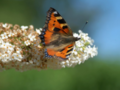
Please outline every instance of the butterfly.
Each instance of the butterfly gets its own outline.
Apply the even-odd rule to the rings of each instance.
[[[81,38],[73,37],[73,35],[72,31],[66,22],[63,18],[54,8],[50,8],[47,13],[46,19],[44,27],[43,27],[40,35],[39,36],[41,40],[41,42],[43,45],[44,47],[45,45],[45,52],[44,50],[45,56],[45,57],[49,58],[53,58],[52,57],[57,59],[61,61],[66,60],[68,59],[73,49],[74,43],[75,45],[75,41],[79,40]]]

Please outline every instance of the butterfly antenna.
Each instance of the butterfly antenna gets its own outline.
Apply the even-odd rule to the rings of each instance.
[[[88,22],[87,20],[82,29],[82,31]]]

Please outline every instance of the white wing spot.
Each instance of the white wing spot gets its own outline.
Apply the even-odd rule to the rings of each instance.
[[[55,14],[57,14],[57,11],[52,12]]]

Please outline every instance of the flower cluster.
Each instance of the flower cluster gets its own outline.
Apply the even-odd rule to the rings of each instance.
[[[89,34],[83,33],[83,32],[79,30],[79,34],[75,33],[72,35],[75,37],[80,37],[81,39],[75,42],[74,51],[73,49],[72,53],[67,61],[60,61],[54,58],[45,58],[44,49],[46,48],[41,45],[41,41],[39,37],[39,34],[40,36],[42,28],[34,30],[34,28],[31,24],[28,28],[28,26],[23,26],[15,25],[4,23],[6,24],[0,23],[0,70],[4,70],[14,68],[17,70],[22,71],[33,69],[37,69],[40,70],[49,68],[56,69],[60,69],[60,68],[68,66],[69,67],[74,66],[83,62],[89,58],[97,55],[97,49],[94,45],[93,47],[93,40],[87,35]]]

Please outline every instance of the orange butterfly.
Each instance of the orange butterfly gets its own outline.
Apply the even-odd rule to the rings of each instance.
[[[71,53],[73,49],[73,45],[76,43],[74,42],[80,39],[80,38],[73,37],[73,34],[71,30],[64,19],[63,18],[54,8],[50,8],[47,13],[47,16],[45,24],[42,30],[41,35],[39,35],[40,39],[41,39],[41,43],[46,47],[45,52],[45,57],[46,57],[50,58],[53,57],[61,61],[66,60],[67,60]]]

